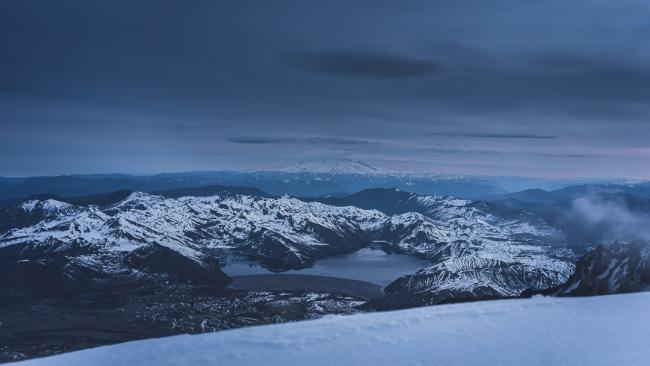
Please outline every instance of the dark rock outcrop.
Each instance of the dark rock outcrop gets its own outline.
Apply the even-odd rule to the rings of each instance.
[[[208,285],[226,285],[231,281],[229,277],[222,272],[216,260],[207,257],[197,258],[190,258],[164,246],[157,244],[150,244],[150,245],[139,248],[131,252],[125,256],[124,263],[129,267],[155,274],[164,274],[170,279],[177,281]]]
[[[563,285],[540,292],[545,295],[564,296],[588,296],[645,291],[650,290],[650,243],[643,241],[636,241],[628,243],[617,243],[607,246],[600,245],[583,256],[576,265],[576,271]]]

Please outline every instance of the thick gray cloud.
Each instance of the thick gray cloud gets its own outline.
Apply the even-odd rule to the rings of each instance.
[[[494,138],[517,139],[556,139],[558,136],[549,135],[527,134],[519,134],[497,133],[468,133],[452,132],[450,133],[433,133],[430,135],[437,136],[462,137],[487,138]]]
[[[242,136],[240,137],[230,137],[225,140],[229,142],[243,144],[320,144],[318,143],[337,145],[354,145],[373,144],[376,143],[368,140],[338,137],[328,136],[316,136],[294,137],[252,137]]]
[[[125,1],[95,2],[72,0],[64,2],[7,0],[0,3],[0,41],[3,46],[0,62],[0,175],[20,175],[99,172],[151,173],[161,171],[262,168],[289,164],[305,156],[343,156],[363,159],[389,168],[467,174],[508,174],[546,176],[619,176],[650,178],[646,168],[650,153],[650,67],[648,2],[591,0],[529,2],[515,1],[296,1]]]
[[[325,73],[356,77],[385,78],[399,78],[420,76],[444,72],[445,64],[437,60],[417,59],[404,56],[387,54],[376,51],[350,50],[321,51],[297,55],[293,61],[297,64],[311,70]]]

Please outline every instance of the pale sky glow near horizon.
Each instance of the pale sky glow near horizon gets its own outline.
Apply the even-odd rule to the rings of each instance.
[[[268,169],[312,158],[353,158],[391,170],[471,175],[506,175],[557,178],[582,177],[617,177],[650,180],[650,2],[637,0],[507,1],[198,1],[6,1],[0,5],[0,176],[19,176],[98,173],[148,174],[177,171]]]

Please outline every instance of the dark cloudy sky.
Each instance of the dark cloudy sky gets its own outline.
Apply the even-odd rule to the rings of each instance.
[[[649,0],[451,1],[261,1],[50,1],[4,0],[0,4],[0,176],[106,172],[145,173],[207,169],[245,169],[281,166],[310,157],[352,157],[391,169],[467,174],[508,174],[551,177],[598,176],[650,178],[650,6]]]

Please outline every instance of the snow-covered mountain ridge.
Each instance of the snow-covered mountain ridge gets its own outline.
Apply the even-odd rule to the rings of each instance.
[[[650,360],[650,349],[647,344],[650,314],[647,310],[650,293],[631,294],[582,298],[540,298],[467,303],[379,313],[344,316],[331,316],[311,321],[246,328],[201,335],[186,335],[132,342],[102,347],[18,363],[25,366],[146,365],[172,366],[189,365],[276,365],[281,366],[304,365],[307,359],[310,365],[478,365],[567,365],[574,366],[647,365]]]
[[[9,261],[45,259],[57,254],[78,266],[105,274],[154,273],[169,275],[174,269],[164,265],[170,256],[181,262],[185,272],[171,274],[181,280],[210,281],[204,270],[218,270],[217,259],[233,255],[246,257],[276,269],[303,268],[326,256],[351,252],[378,240],[390,248],[428,258],[433,264],[411,276],[400,279],[387,288],[388,298],[409,300],[395,305],[392,300],[382,305],[390,307],[437,303],[452,298],[513,296],[528,288],[539,290],[561,284],[573,271],[569,252],[556,246],[562,235],[548,226],[499,217],[483,210],[471,201],[446,197],[413,195],[411,199],[420,211],[389,215],[376,210],[347,206],[340,207],[286,197],[274,198],[229,194],[206,197],[183,197],[175,199],[136,192],[117,203],[106,207],[69,205],[51,200],[23,203],[24,211],[43,206],[49,214],[36,224],[11,230],[0,236],[0,250]]]

